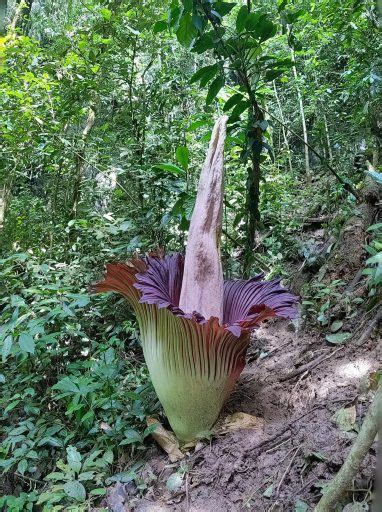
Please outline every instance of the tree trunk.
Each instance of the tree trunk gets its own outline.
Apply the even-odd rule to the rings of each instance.
[[[275,98],[278,106],[280,117],[281,120],[283,124],[281,125],[284,142],[285,147],[288,153],[288,163],[290,171],[291,173],[293,170],[289,143],[288,141],[285,126],[285,122],[283,113],[276,86],[275,81],[273,81],[273,86],[275,94]]]
[[[5,189],[0,189],[0,230],[3,228],[5,215],[5,209],[6,205],[5,196]]]
[[[32,6],[33,0],[18,0],[16,4],[14,13],[10,24],[8,28],[11,33],[15,32],[17,28],[21,29],[24,34],[27,34],[29,26],[29,19]]]
[[[6,31],[6,27],[7,7],[7,0],[0,0],[0,36],[1,36],[5,35]]]
[[[85,165],[85,158],[86,142],[89,135],[93,127],[95,120],[95,114],[94,109],[90,108],[86,124],[84,129],[82,133],[81,148],[76,152],[75,157],[76,162],[74,182],[72,206],[70,218],[75,218],[77,214],[78,207],[81,197],[81,190],[82,186],[83,172]]]
[[[325,131],[326,142],[327,148],[327,150],[329,162],[331,165],[333,161],[333,155],[331,146],[330,137],[327,121],[327,119],[325,113],[323,115]]]
[[[11,175],[5,182],[3,185],[3,188],[0,188],[0,230],[2,230],[4,226],[6,212],[10,197],[13,178]]]
[[[380,381],[375,397],[367,412],[359,433],[343,465],[338,473],[325,489],[322,497],[313,512],[332,512],[344,496],[349,488],[351,488],[352,482],[356,475],[364,459],[372,445],[377,434],[379,424],[381,419],[382,401],[382,381]]]
[[[307,179],[308,184],[311,184],[311,174],[309,154],[309,149],[307,145],[308,143],[308,139],[306,123],[303,100],[300,88],[298,82],[298,76],[296,67],[294,64],[293,68],[293,72],[296,82],[296,88],[298,100],[301,119],[303,132],[303,138],[305,145],[304,144],[305,160],[305,168]],[[291,47],[291,52],[292,58],[295,62],[295,52]]]
[[[259,225],[261,218],[259,207],[260,195],[260,181],[261,175],[260,160],[263,143],[263,130],[259,125],[264,119],[264,114],[251,93],[251,107],[249,111],[248,122],[248,132],[252,134],[248,138],[248,144],[250,147],[250,152],[251,166],[247,167],[246,200],[247,221],[246,228],[246,244],[244,258],[243,273],[244,277],[249,277],[253,260],[253,253],[255,245],[255,241],[256,231]]]

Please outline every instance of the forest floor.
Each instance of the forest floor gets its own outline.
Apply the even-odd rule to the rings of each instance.
[[[193,450],[180,462],[172,464],[164,453],[154,445],[148,450],[142,476],[149,484],[144,499],[138,498],[138,489],[132,484],[118,484],[108,496],[109,511],[117,512],[131,510],[139,512],[181,511],[188,512],[275,511],[298,512],[311,511],[319,500],[322,483],[331,479],[341,466],[371,400],[368,383],[370,373],[377,369],[378,361],[382,361],[382,346],[374,337],[359,347],[355,342],[335,347],[331,346],[316,332],[296,329],[294,325],[284,321],[270,321],[258,330],[248,353],[248,363],[222,415],[240,411],[264,419],[264,427],[252,430],[241,430],[216,437]],[[348,502],[368,503],[375,465],[375,451],[371,451],[364,461],[353,491],[349,493]],[[170,491],[166,485],[170,476],[175,473],[181,476],[176,490]],[[356,508],[346,508],[347,512],[369,510],[358,504]]]

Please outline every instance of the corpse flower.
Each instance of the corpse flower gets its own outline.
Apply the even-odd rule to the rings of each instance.
[[[245,356],[250,340],[250,332],[262,321],[270,317],[294,318],[296,314],[296,297],[280,286],[280,280],[266,281],[259,275],[249,280],[224,281],[219,249],[222,220],[223,180],[223,156],[226,127],[226,117],[222,117],[215,124],[206,160],[201,173],[194,212],[191,221],[185,258],[179,254],[164,255],[159,253],[140,259],[133,259],[125,263],[108,264],[105,279],[94,286],[96,292],[114,291],[124,295],[134,310],[139,326],[145,360],[156,392],[174,432],[181,442],[191,442],[206,435],[216,421],[223,405],[245,365]]]

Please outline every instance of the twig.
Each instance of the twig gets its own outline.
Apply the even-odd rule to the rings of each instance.
[[[189,493],[189,487],[188,476],[188,472],[186,475],[186,512],[189,512],[190,508]]]
[[[324,355],[301,366],[297,369],[285,376],[280,378],[279,380],[280,382],[284,382],[288,380],[290,380],[308,371],[310,371],[320,364],[322,362],[330,358],[339,351],[343,349],[345,347],[341,346],[336,349],[328,355]]]
[[[301,488],[300,487],[296,493],[296,496],[299,496],[304,491],[311,485],[317,481],[317,480],[316,476],[315,478],[308,480]]]
[[[307,411],[288,423],[287,426],[278,431],[275,435],[267,439],[252,447],[250,446],[244,450],[244,454],[251,451],[259,451],[260,454],[262,448],[268,445],[283,435],[289,430],[290,430],[292,425],[293,425],[303,418],[310,414],[319,408],[323,408],[326,407],[326,404],[318,404],[311,409]]]
[[[295,458],[296,458],[298,452],[299,452],[301,448],[299,445],[295,451],[295,452],[281,478],[276,490],[276,496],[278,496],[281,486],[285,479],[287,475],[290,470]]]
[[[27,480],[32,482],[41,484],[45,484],[46,483],[42,481],[25,475],[23,475],[17,472],[15,472],[14,475],[15,476],[22,479]]]
[[[280,447],[286,443],[291,439],[291,438],[290,434],[286,439],[282,440],[280,443],[269,449],[264,452],[265,453],[269,453]]]
[[[293,388],[290,394],[290,396],[288,400],[288,406],[291,405],[292,399],[293,399],[293,395],[302,380],[309,374],[309,370],[305,370],[300,376]]]
[[[314,511],[315,512],[331,512],[352,485],[352,481],[356,475],[377,434],[379,420],[381,416],[382,404],[382,381],[381,379],[373,401],[367,412],[358,435],[344,463],[338,473],[326,487],[324,493]]]
[[[281,350],[283,348],[288,345],[290,345],[290,341],[288,341],[280,346],[276,347],[268,352],[262,357],[258,359],[258,361],[262,361],[263,359],[267,358],[272,354],[277,351]]]

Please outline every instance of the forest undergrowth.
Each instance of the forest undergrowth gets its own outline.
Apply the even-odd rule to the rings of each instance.
[[[254,511],[313,512],[327,486],[338,472],[357,437],[379,384],[382,357],[380,338],[382,278],[381,163],[381,108],[380,15],[377,2],[348,0],[232,2],[192,0],[100,0],[61,2],[54,0],[14,0],[0,14],[0,506],[6,512],[41,511]],[[158,252],[184,252],[196,196],[196,188],[215,118],[229,116],[224,161],[224,198],[221,254],[225,279],[246,279],[262,273],[267,280],[278,277],[299,299],[297,320],[269,320],[253,333],[243,372],[219,419],[238,412],[256,416],[257,427],[211,435],[173,462],[153,439],[155,428],[146,418],[157,418],[166,428],[170,427],[153,387],[143,354],[139,327],[125,299],[113,294],[90,294],[90,286],[101,279],[106,264]],[[375,498],[376,443],[372,441],[355,477],[334,507],[335,512],[367,512]]]

